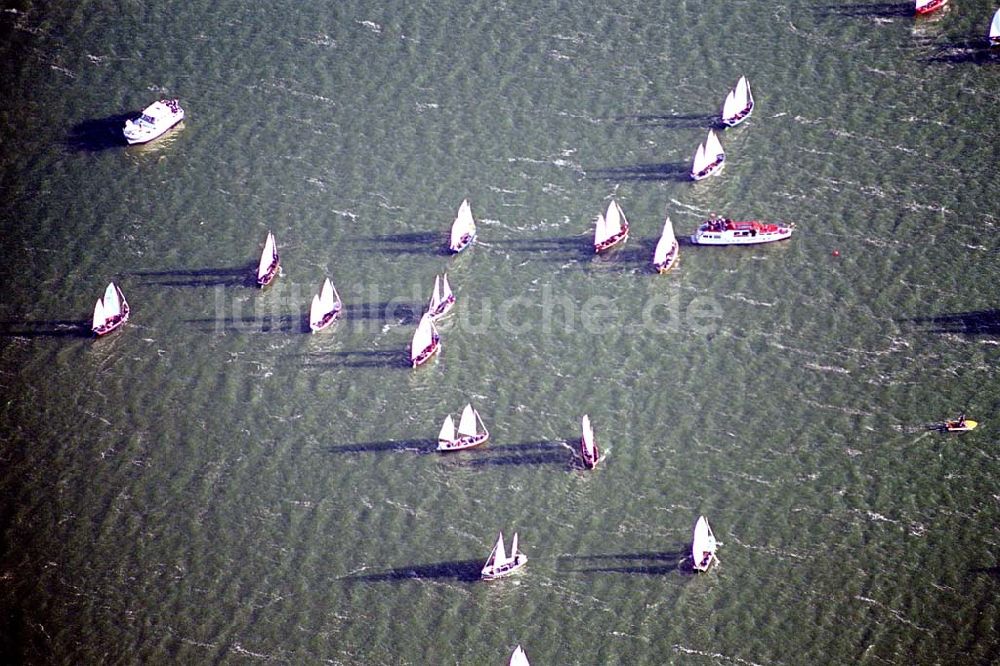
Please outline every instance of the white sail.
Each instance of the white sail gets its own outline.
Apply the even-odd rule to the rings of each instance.
[[[991,42],[1000,39],[1000,8],[994,15],[990,26],[989,35]]]
[[[732,89],[727,95],[724,102],[722,112],[722,116],[723,120],[731,118],[745,107],[740,106],[737,100],[737,94],[736,89]]]
[[[719,156],[725,154],[720,142],[714,130],[709,130],[709,133],[705,143],[705,157],[708,163],[714,162]]]
[[[452,443],[455,439],[455,429],[454,422],[451,415],[447,415],[438,437],[439,443]]]
[[[494,569],[500,566],[506,562],[506,556],[502,533],[500,532],[493,549],[482,570],[482,574],[485,576],[492,573]]]
[[[518,644],[512,654],[509,662],[509,666],[531,666],[522,647]]]
[[[461,204],[451,229],[450,246],[453,251],[459,248],[463,236],[467,235],[474,236],[476,232],[476,227],[467,198]]]
[[[502,532],[499,532],[497,541],[492,554],[493,566],[498,567],[503,565],[508,561],[504,541],[502,536]]]
[[[676,246],[676,239],[670,219],[668,215],[665,220],[663,231],[655,249],[654,254],[653,262],[658,265],[664,263],[668,254]]]
[[[462,413],[458,428],[458,434],[460,437],[465,436],[473,436],[477,435],[477,413],[470,404],[467,404]]]
[[[103,306],[106,318],[110,318],[115,316],[121,314],[122,310],[117,288],[112,281],[106,288],[103,299]]]
[[[510,560],[512,561],[516,559],[518,551],[518,535],[515,531],[512,542],[510,552]]]
[[[692,544],[692,554],[693,564],[696,569],[701,570],[707,569],[715,555],[717,544],[708,522],[704,516],[700,516],[694,529]]]
[[[447,274],[445,273],[442,278],[441,287],[440,301],[446,301],[454,295],[452,290],[448,281]]]
[[[605,217],[603,214],[599,214],[596,221],[594,241],[595,246],[607,241],[613,234],[610,229]]]
[[[319,293],[313,297],[310,309],[310,325],[313,330],[318,330],[326,317],[334,313],[342,307],[339,296],[328,277],[326,277]]]
[[[261,256],[257,273],[258,281],[265,277],[277,254],[275,240],[273,234],[269,231]]]
[[[102,299],[98,299],[95,304],[92,326],[94,330],[104,325],[108,318],[104,308]]]
[[[323,308],[321,296],[319,294],[315,294],[312,299],[310,310],[310,316],[309,320],[312,327],[315,328],[322,319],[325,313]]]
[[[752,102],[752,96],[749,88],[749,84],[745,76],[741,76],[735,87],[730,92],[727,96],[723,106],[722,117],[724,121],[729,121],[734,119],[736,115],[747,109]]]
[[[706,155],[705,144],[700,143],[697,149],[693,160],[692,169],[693,174],[699,173],[709,166],[712,160],[707,158]]]
[[[582,439],[589,455],[593,458],[595,458],[594,435],[589,416],[585,414],[582,419]]]
[[[422,317],[412,339],[411,346],[411,360],[415,360],[419,354],[430,346],[436,333],[436,329],[429,315],[425,313]]]
[[[609,237],[619,233],[623,227],[623,213],[616,201],[612,199],[609,203],[605,216]]]
[[[437,308],[441,301],[439,296],[440,276],[435,276],[435,281],[431,298],[428,307],[428,311],[433,312]]]
[[[333,311],[335,307],[334,294],[333,286],[329,278],[325,278],[319,296],[321,305],[325,314]]]

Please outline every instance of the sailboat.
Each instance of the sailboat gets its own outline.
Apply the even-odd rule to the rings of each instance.
[[[481,572],[482,579],[491,580],[511,574],[522,567],[527,561],[526,556],[518,550],[518,536],[515,532],[512,543],[510,557],[507,556],[501,531],[495,545]]]
[[[509,660],[509,666],[531,666],[524,651],[520,645],[517,645]]]
[[[321,288],[320,293],[313,296],[310,311],[310,328],[313,333],[325,328],[338,319],[343,309],[343,305],[340,297],[329,278],[326,278]]]
[[[582,435],[580,443],[580,454],[584,465],[587,469],[591,469],[595,468],[600,459],[600,451],[596,443],[588,414],[582,417]]]
[[[456,433],[451,415],[447,416],[439,434],[437,451],[453,451],[471,448],[484,443],[489,439],[489,434],[477,410],[467,403],[460,418],[459,425]]]
[[[709,129],[706,141],[699,145],[694,158],[691,173],[691,178],[696,181],[718,174],[723,168],[725,161],[725,153],[714,131]]]
[[[741,76],[736,85],[729,93],[724,102],[721,115],[721,122],[728,127],[736,126],[751,115],[754,107],[754,102],[748,81],[745,76]]]
[[[598,216],[596,223],[594,242],[595,253],[599,253],[627,240],[629,228],[629,223],[618,203],[613,198],[608,205],[606,214]]]
[[[130,313],[130,308],[123,294],[113,281],[107,287],[102,298],[98,299],[95,305],[92,323],[92,330],[98,336],[104,335],[116,329],[126,322]]]
[[[653,258],[653,267],[659,273],[665,273],[675,266],[679,257],[679,244],[675,236],[669,215],[667,214],[661,236],[656,246]]]
[[[258,267],[257,276],[257,284],[262,288],[268,286],[278,274],[280,263],[279,255],[273,234],[269,231],[267,236]]]
[[[918,15],[928,14],[941,8],[947,3],[947,0],[915,0],[915,10]]]
[[[717,543],[707,520],[704,516],[700,516],[694,528],[692,547],[692,561],[694,570],[699,571],[707,571],[714,562],[718,562],[716,555]]]
[[[988,36],[991,48],[992,47],[1000,46],[1000,8],[994,15],[991,23]]]
[[[455,304],[455,296],[448,282],[447,273],[442,276],[436,276],[435,279],[434,289],[428,307],[428,313],[433,320],[437,320],[449,312]]]
[[[410,356],[411,363],[414,368],[426,362],[432,356],[439,351],[441,346],[440,337],[429,314],[425,313],[422,317],[411,341]]]
[[[456,217],[453,223],[451,231],[449,248],[454,253],[459,253],[471,244],[475,238],[477,232],[475,223],[468,200],[466,199],[461,203]]]

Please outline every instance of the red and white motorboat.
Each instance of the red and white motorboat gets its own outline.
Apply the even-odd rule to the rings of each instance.
[[[739,221],[726,218],[711,218],[701,225],[690,238],[692,244],[709,245],[742,245],[757,244],[782,240],[789,238],[794,228],[794,224],[785,225],[773,223],[763,223],[757,220]]]

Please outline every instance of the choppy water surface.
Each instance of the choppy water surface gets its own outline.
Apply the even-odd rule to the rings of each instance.
[[[5,293],[0,310],[3,655],[26,663],[504,664],[517,643],[535,664],[980,664],[999,660],[997,382],[997,135],[1000,59],[981,43],[995,6],[962,0],[941,16],[915,20],[906,2],[337,3],[197,1],[184,3],[9,2],[4,5],[0,146]],[[653,276],[648,264],[665,213],[683,237],[711,212],[797,223],[792,241],[758,248],[682,248],[679,269]],[[729,87],[745,72],[759,103],[749,122],[721,134],[729,159],[723,175],[693,185],[685,173]],[[436,275],[447,270],[460,302],[442,327],[443,354],[417,372],[406,368],[406,347]],[[146,147],[124,148],[116,136],[123,118],[162,96],[177,96],[189,113],[183,128]],[[472,400],[493,434],[483,449],[443,457],[432,452],[440,422]],[[485,585],[475,578],[499,530],[518,533],[530,563],[516,578]],[[113,278],[134,307],[125,330],[96,342],[86,334],[93,303]],[[627,246],[598,260],[589,253],[594,218],[614,195],[633,224]],[[308,300],[328,274],[339,288],[348,316],[322,335],[304,334]],[[719,569],[694,577],[684,563],[695,518],[704,513],[722,542]],[[466,196],[479,222],[478,244],[454,259],[442,252],[452,218]],[[608,458],[594,473],[576,469],[571,449],[586,411]],[[267,292],[249,286],[267,230],[277,235],[284,273]],[[950,438],[925,427],[964,409],[983,426]]]

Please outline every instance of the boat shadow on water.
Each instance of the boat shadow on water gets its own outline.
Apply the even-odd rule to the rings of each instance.
[[[347,576],[342,580],[361,583],[372,582],[392,582],[425,579],[451,579],[462,582],[480,581],[483,564],[483,559],[473,560],[448,561],[419,565],[413,565],[367,574],[358,574]]]
[[[1000,63],[1000,55],[992,49],[980,38],[979,40],[964,40],[949,44],[939,46],[938,52],[924,59],[925,62],[933,64],[967,64],[980,65]]]
[[[358,350],[354,351],[337,351],[307,354],[304,364],[307,368],[357,368],[408,369],[412,368],[405,350]],[[319,361],[317,356],[324,359]]]
[[[408,440],[371,442],[348,444],[338,444],[327,446],[326,451],[331,454],[362,453],[403,452],[422,454],[436,453],[437,440],[427,439],[420,440]]]
[[[341,318],[347,320],[370,320],[381,321],[386,323],[393,322],[404,325],[418,322],[426,304],[391,300],[390,301],[361,303],[344,303]]]
[[[233,287],[257,287],[255,278],[256,264],[249,263],[243,266],[193,269],[180,269],[156,271],[134,271],[128,274],[142,279],[142,284],[155,286],[201,288],[218,286]]]
[[[127,119],[137,116],[139,112],[128,114],[119,114],[100,119],[91,119],[80,122],[71,128],[65,140],[66,147],[70,150],[80,152],[95,152],[115,148],[123,148],[128,145],[124,137],[123,130],[124,124]]]
[[[914,2],[884,2],[867,4],[855,3],[819,6],[814,10],[826,17],[866,18],[914,18]]]
[[[636,115],[614,117],[616,122],[638,125],[648,127],[675,129],[706,129],[724,127],[721,122],[719,114],[702,114]]]
[[[501,251],[517,253],[551,255],[550,259],[561,261],[590,259],[594,256],[592,236],[577,235],[570,237],[538,238],[526,239],[511,239],[491,241],[490,245],[497,248]]]
[[[518,444],[492,445],[488,444],[469,451],[462,455],[445,454],[443,458],[448,464],[460,467],[477,468],[522,465],[546,465],[553,464],[568,465],[573,459],[568,447],[559,440],[525,442]]]
[[[15,338],[41,338],[45,337],[58,338],[90,338],[95,337],[88,320],[42,320],[36,321],[24,320],[0,322],[0,337]]]
[[[919,317],[906,320],[925,327],[923,332],[946,334],[957,334],[971,337],[1000,335],[1000,310],[992,309],[954,313],[927,317]]]
[[[448,245],[449,237],[445,232],[410,232],[408,233],[390,234],[378,236],[358,237],[350,242],[375,246],[375,252],[391,254],[424,254],[451,255]]]
[[[613,554],[560,556],[560,563],[564,570],[576,573],[611,573],[657,575],[662,575],[677,572],[694,572],[690,557],[690,550],[686,547],[682,549],[658,552],[625,553]],[[581,561],[588,566],[579,566]]]
[[[280,314],[251,317],[229,317],[190,319],[182,320],[186,327],[205,332],[215,333],[224,335],[233,334],[292,334],[301,335],[300,318],[299,314]]]
[[[616,167],[606,167],[587,170],[587,178],[593,180],[624,181],[671,181],[686,182],[690,180],[690,162],[674,163],[662,163],[640,164]]]

